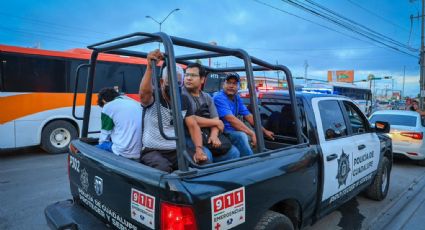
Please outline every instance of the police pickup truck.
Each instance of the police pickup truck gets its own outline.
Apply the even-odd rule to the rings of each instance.
[[[51,204],[44,210],[48,225],[53,229],[211,229],[300,229],[312,223],[363,191],[373,200],[382,200],[387,196],[392,163],[392,151],[391,140],[382,134],[389,131],[389,124],[381,121],[371,125],[356,105],[349,98],[316,94],[305,94],[295,93],[291,73],[285,66],[271,64],[247,54],[244,50],[228,48],[170,36],[164,33],[144,33],[140,32],[88,46],[93,50],[87,78],[86,101],[81,138],[72,142],[69,148],[68,168],[72,199]],[[257,143],[254,155],[207,165],[196,165],[188,155],[185,146],[183,122],[175,122],[175,136],[166,138],[175,139],[177,146],[178,170],[168,173],[154,169],[139,163],[98,149],[87,138],[93,82],[97,55],[102,52],[146,58],[146,53],[131,50],[127,47],[160,41],[164,46],[167,68],[170,77],[173,119],[181,121],[180,105],[175,67],[176,63],[186,65],[196,60],[224,56],[243,62],[241,66],[222,68],[205,67],[211,74],[220,74],[231,71],[245,72],[248,83],[249,92],[244,98],[254,117]],[[289,90],[255,93],[253,71],[282,71],[286,76]],[[190,54],[174,55],[174,46],[186,47],[203,51]],[[275,133],[274,141],[264,139],[261,130],[261,124]],[[155,77],[153,84],[158,85]],[[152,61],[152,65],[160,65]]]

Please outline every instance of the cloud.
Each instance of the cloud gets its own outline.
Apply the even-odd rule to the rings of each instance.
[[[249,16],[247,12],[243,10],[239,10],[236,14],[232,14],[229,19],[230,22],[235,25],[243,25],[247,24],[248,19],[249,21]]]

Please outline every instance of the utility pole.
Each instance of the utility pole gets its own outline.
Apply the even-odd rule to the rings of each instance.
[[[304,75],[305,83],[307,83],[307,80],[308,76],[307,78],[308,73],[307,75],[308,71],[308,66],[309,66],[307,61],[306,59],[304,64],[305,70],[305,74]]]
[[[411,19],[415,18],[413,19],[421,18],[421,38],[420,57],[420,82],[419,80],[420,86],[420,91],[419,95],[420,95],[419,99],[420,103],[420,109],[422,110],[424,107],[425,86],[425,75],[424,77],[425,71],[425,59],[424,61],[425,56],[424,51],[425,53],[424,46],[424,22],[425,4],[425,0],[422,0],[422,11],[421,15],[414,16],[416,17],[411,16]]]
[[[425,72],[424,67],[425,69],[424,50],[424,20],[425,4],[425,0],[422,0],[422,4],[421,23],[421,39],[420,58],[420,99],[419,97],[420,103],[420,107],[421,111],[424,107],[423,106],[424,101],[423,99],[425,91],[424,84],[424,76]]]
[[[405,70],[406,66],[404,66],[403,71],[403,77],[402,92],[402,97],[404,100],[405,94]]]
[[[280,84],[278,83],[280,83],[279,70],[276,71],[277,77],[278,82],[277,80],[277,86],[280,87]],[[276,60],[276,65],[278,65],[278,60]]]

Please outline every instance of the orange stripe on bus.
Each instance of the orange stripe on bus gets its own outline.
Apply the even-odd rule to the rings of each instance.
[[[73,93],[31,93],[29,94],[24,94],[2,97],[0,97],[0,108],[2,108],[2,112],[0,114],[0,125],[22,117],[41,112],[48,110],[56,109],[66,107],[72,107],[73,103]],[[77,94],[76,106],[80,106],[84,105],[85,101],[85,93]],[[97,105],[97,96],[95,93],[92,97],[92,105]]]

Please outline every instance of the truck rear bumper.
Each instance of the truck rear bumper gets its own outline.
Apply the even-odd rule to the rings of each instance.
[[[46,220],[48,225],[51,229],[70,229],[74,230],[93,229],[109,229],[105,224],[83,208],[80,205],[76,204],[71,200],[66,200],[64,201],[57,202],[46,207],[45,212],[44,210]]]

